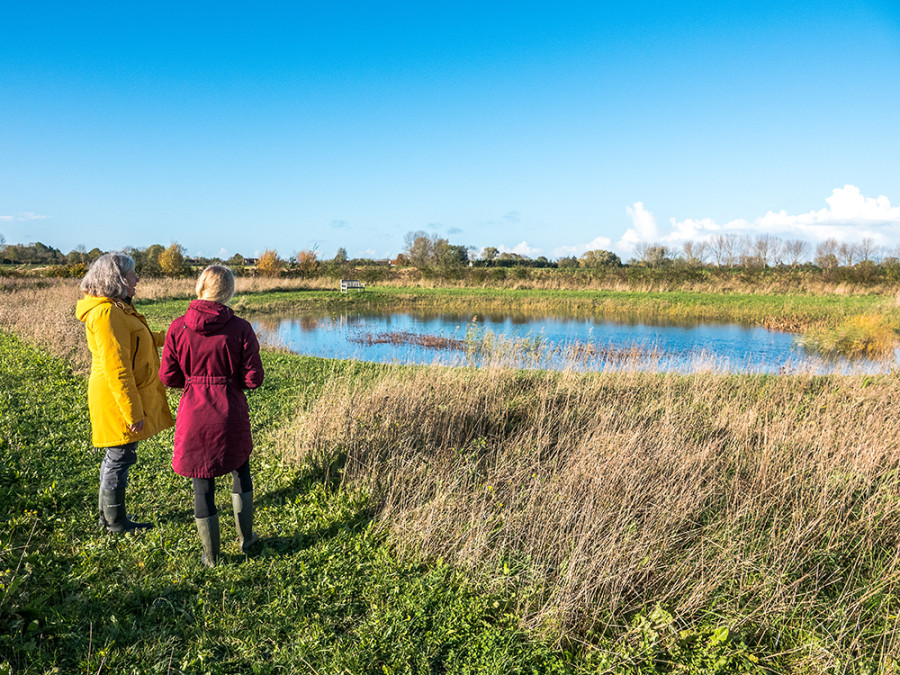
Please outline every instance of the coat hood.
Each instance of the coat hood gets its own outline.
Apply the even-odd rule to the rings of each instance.
[[[212,301],[198,299],[191,302],[185,316],[185,325],[190,329],[202,335],[206,335],[220,331],[234,316],[233,310],[225,305]]]
[[[105,297],[98,297],[89,295],[85,295],[82,299],[77,302],[75,314],[78,320],[85,322],[89,313],[96,308],[100,306],[114,304],[125,310],[131,306],[122,300]]]

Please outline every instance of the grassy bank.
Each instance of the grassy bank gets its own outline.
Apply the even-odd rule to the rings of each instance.
[[[875,295],[849,296],[696,293],[688,292],[582,291],[466,289],[378,288],[350,295],[318,290],[251,293],[240,295],[238,299],[246,311],[275,312],[291,309],[323,307],[328,309],[355,308],[401,308],[410,310],[543,316],[604,317],[683,321],[724,321],[785,327],[789,329],[802,330],[812,325],[837,321],[858,314],[898,314],[893,297]]]

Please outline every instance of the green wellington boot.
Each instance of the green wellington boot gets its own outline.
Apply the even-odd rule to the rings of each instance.
[[[200,538],[203,551],[201,560],[204,565],[208,567],[215,567],[218,561],[220,552],[220,536],[219,519],[218,512],[212,516],[205,518],[195,518],[195,520]]]
[[[109,533],[132,533],[136,530],[153,528],[153,524],[133,521],[128,518],[125,508],[125,487],[110,490],[101,488],[99,492],[99,504],[100,516],[99,525]]]
[[[232,502],[236,526],[238,531],[241,550],[245,553],[259,540],[258,536],[253,530],[253,517],[254,513],[253,498],[253,490],[242,493],[232,493]]]

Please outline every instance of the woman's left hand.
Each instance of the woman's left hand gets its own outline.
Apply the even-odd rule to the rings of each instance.
[[[143,429],[144,425],[144,421],[143,419],[133,424],[128,426],[129,431],[133,433],[139,433]]]

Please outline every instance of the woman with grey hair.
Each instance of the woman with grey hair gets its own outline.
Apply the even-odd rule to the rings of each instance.
[[[158,351],[165,339],[165,331],[155,332],[150,330],[146,320],[132,305],[138,281],[134,260],[123,253],[108,253],[96,259],[80,284],[85,295],[76,305],[76,317],[84,323],[92,360],[88,389],[88,399],[94,447],[105,449],[105,457],[101,463],[99,496],[100,526],[112,533],[131,532],[153,525],[129,520],[125,508],[125,492],[129,468],[137,461],[136,444],[173,425],[164,388],[158,378],[160,361]]]

